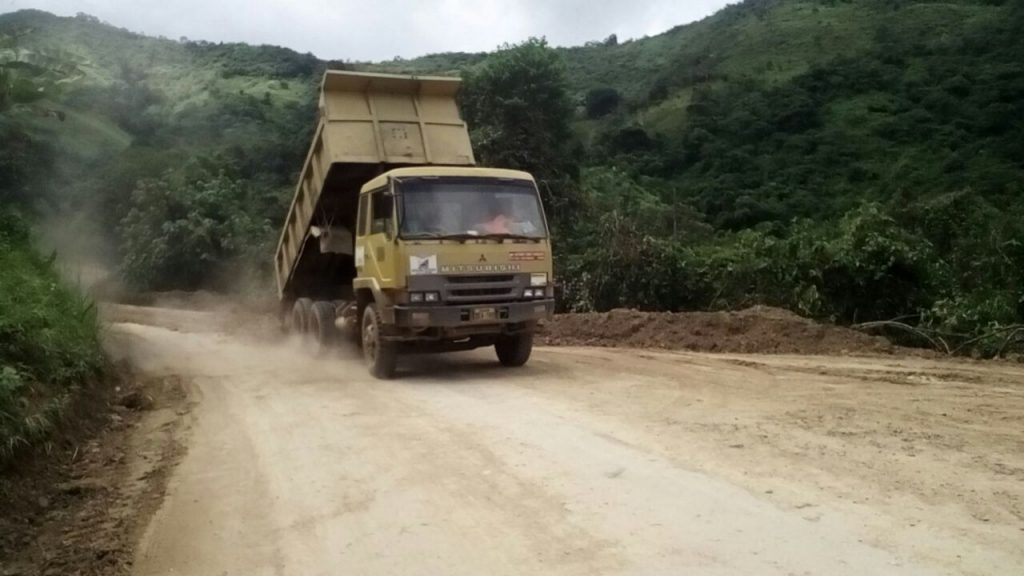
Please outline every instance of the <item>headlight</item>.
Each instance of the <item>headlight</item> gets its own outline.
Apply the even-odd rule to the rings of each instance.
[[[417,303],[424,301],[424,294],[421,292],[412,292],[409,296],[410,302]]]
[[[425,295],[425,302],[437,302],[440,300],[440,296],[438,292],[427,292]]]
[[[523,295],[524,298],[534,298],[535,296],[535,291],[532,289],[525,289]]]
[[[531,286],[536,287],[543,287],[547,285],[548,281],[548,277],[547,273],[532,273],[531,276]]]

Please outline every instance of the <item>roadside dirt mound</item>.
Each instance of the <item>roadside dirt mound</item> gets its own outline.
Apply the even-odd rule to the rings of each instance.
[[[560,314],[544,326],[542,334],[546,345],[580,345],[589,346],[651,348],[727,353],[816,354],[867,354],[892,353],[895,347],[884,338],[872,336],[837,326],[821,324],[782,309],[759,306],[736,312],[721,312],[657,313],[620,309],[605,313]]]

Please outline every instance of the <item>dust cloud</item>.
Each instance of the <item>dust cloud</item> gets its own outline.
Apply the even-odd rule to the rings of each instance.
[[[104,231],[90,209],[77,211],[61,210],[44,219],[36,226],[37,244],[44,253],[56,254],[56,264],[59,272],[66,282],[95,298],[116,299],[126,292],[117,274],[118,262],[116,248],[109,234]]]

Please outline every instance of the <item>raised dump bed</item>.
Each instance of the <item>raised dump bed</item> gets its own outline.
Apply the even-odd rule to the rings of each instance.
[[[353,238],[360,186],[391,168],[428,165],[473,166],[475,161],[466,125],[460,117],[456,102],[460,81],[456,78],[399,76],[337,71],[327,71],[322,79],[317,128],[298,183],[276,253],[275,268],[279,297],[287,299],[300,295],[327,299],[345,296],[334,291],[341,287],[350,287],[355,274]]]

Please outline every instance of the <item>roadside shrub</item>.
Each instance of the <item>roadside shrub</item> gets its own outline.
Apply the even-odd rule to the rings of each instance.
[[[181,171],[170,171],[158,178],[139,180],[132,194],[127,213],[121,221],[119,230],[123,277],[133,286],[140,289],[195,289],[205,286],[225,287],[225,283],[269,262],[274,231],[268,221],[260,219],[252,206],[260,204],[256,187],[222,172],[211,172],[199,162],[194,162]]]
[[[6,459],[20,446],[29,444],[43,437],[57,421],[71,393],[79,384],[98,375],[102,362],[95,307],[74,290],[63,284],[54,267],[53,258],[41,258],[30,244],[26,225],[14,214],[0,210],[0,461]]]
[[[877,204],[867,204],[845,215],[839,222],[838,235],[820,247],[825,253],[811,255],[811,265],[820,268],[820,288],[825,310],[832,317],[844,322],[889,319],[926,308],[931,305],[930,264],[933,260],[930,244],[925,240],[905,230]],[[816,263],[813,257],[824,258]]]
[[[616,89],[608,87],[602,87],[593,89],[587,92],[585,99],[585,105],[587,117],[591,119],[596,119],[610,114],[618,109],[622,99],[621,95]]]
[[[666,197],[672,192],[639,183],[623,171],[605,168],[597,168],[584,171],[582,180],[583,200],[571,241],[563,243],[559,250],[564,252],[560,274],[566,281],[565,288],[566,307],[575,311],[606,310],[618,307],[629,307],[650,310],[676,310],[692,305],[698,292],[690,283],[699,281],[684,268],[688,244],[699,242],[710,237],[711,231],[698,213],[685,205],[671,205]]]
[[[617,307],[631,307],[648,310],[737,309],[759,304],[779,306],[810,316],[847,323],[885,319],[929,309],[934,302],[931,244],[903,228],[877,204],[866,204],[846,214],[835,226],[821,225],[804,219],[784,228],[767,226],[714,236],[698,214],[684,205],[672,207],[617,171],[588,170],[583,181],[589,200],[587,243],[572,247],[563,270],[570,308],[581,310],[606,310]]]

